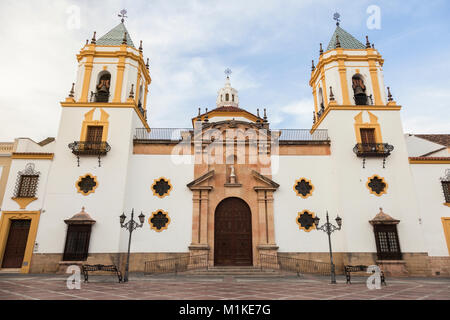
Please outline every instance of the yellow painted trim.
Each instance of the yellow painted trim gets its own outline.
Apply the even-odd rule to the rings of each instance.
[[[324,66],[329,64],[332,62],[338,62],[339,65],[339,60],[346,62],[350,61],[353,62],[370,62],[368,61],[378,62],[382,68],[384,61],[379,53],[375,53],[375,51],[371,49],[370,50],[366,49],[353,49],[356,51],[367,51],[367,55],[362,55],[357,56],[344,54],[343,52],[351,49],[346,49],[342,50],[338,49],[334,49],[326,52],[321,56],[314,72],[312,73],[311,78],[309,83],[311,87],[312,87],[318,78],[324,74]],[[325,58],[322,57],[328,52],[334,50],[338,53]]]
[[[313,220],[316,216],[315,213],[308,210],[303,210],[302,212],[298,212],[298,214],[296,218],[296,222],[299,226],[300,231],[301,230],[304,230],[305,232],[309,232],[315,229],[316,229],[314,222],[311,228],[307,229],[301,225],[298,221],[298,220],[302,214],[306,212],[312,215]]]
[[[221,117],[219,116],[226,117],[243,117],[251,121],[256,122],[257,119],[258,121],[258,117],[245,110],[239,111],[219,111],[213,110],[208,113],[208,119],[210,119],[214,117]],[[197,119],[197,117],[193,117],[195,118],[192,118],[192,122],[194,125],[194,123]],[[202,121],[206,120],[204,114],[201,118]]]
[[[143,116],[141,114],[135,103],[78,103],[60,102],[61,106],[64,107],[86,107],[90,108],[94,107],[109,108],[133,108],[143,124],[149,133],[150,132],[150,128],[147,122]]]
[[[24,159],[47,160],[52,160],[54,157],[54,153],[41,153],[43,154],[35,153],[13,153],[11,157],[11,159]]]
[[[82,127],[80,137],[80,141],[86,141],[87,137],[87,132],[88,126],[101,126],[103,127],[102,136],[102,142],[106,142],[108,137],[109,121],[108,122],[109,114],[101,108],[100,109],[101,114],[100,116],[100,120],[93,120],[93,116],[96,108],[94,108],[88,112],[84,115],[84,120],[82,124]]]
[[[27,241],[23,262],[22,261],[21,273],[29,273],[30,266],[35,242],[40,216],[41,211],[3,211],[0,221],[0,267],[2,264],[8,238],[10,225],[11,225],[10,221],[13,220],[23,219],[24,220],[31,220],[30,228]]]
[[[357,143],[362,143],[361,134],[361,129],[372,129],[372,127],[375,131],[375,137],[376,143],[383,143],[382,140],[381,130],[380,125],[378,122],[378,118],[369,111],[368,111],[370,122],[368,123],[363,123],[362,116],[362,112],[361,112],[356,116],[354,117],[355,121],[354,126],[356,139]]]
[[[89,57],[96,58],[129,58],[137,62],[138,62],[138,68],[143,71],[143,74],[148,84],[152,83],[151,82],[151,78],[149,72],[146,67],[146,63],[141,55],[131,52],[127,51],[127,45],[122,45],[118,46],[104,46],[107,47],[116,48],[120,50],[110,51],[95,51],[95,47],[81,50],[79,54],[77,54],[77,59],[79,63],[84,57],[87,57],[86,63],[89,62]],[[115,64],[117,63],[105,62],[99,62],[99,64],[103,64],[107,63],[111,64]]]
[[[20,209],[26,209],[27,206],[32,202],[38,199],[39,198],[33,197],[12,197],[11,199],[15,201],[20,207]]]
[[[450,207],[450,203],[443,203],[443,205]]]
[[[312,127],[309,133],[313,133],[318,127],[324,119],[328,113],[332,110],[345,110],[364,111],[362,110],[379,111],[381,110],[386,111],[397,111],[401,110],[401,106],[390,107],[382,105],[379,106],[375,105],[370,106],[350,105],[337,105],[333,106],[330,106],[326,108],[324,113]]]
[[[448,251],[450,256],[450,217],[441,217],[441,219],[443,226],[445,236],[447,244]]]
[[[369,177],[367,183],[366,181],[366,186],[369,190],[370,192],[371,193],[379,197],[387,193],[388,185],[384,178],[379,176],[380,175],[374,174],[373,176]],[[379,194],[378,194],[371,189],[369,185],[369,184],[371,180],[372,179],[376,177],[377,177],[382,180],[382,181],[385,185],[385,187],[383,191]]]
[[[293,186],[293,189],[297,196],[299,196],[303,198],[304,199],[310,197],[308,196],[312,196],[312,194],[315,188],[313,184],[312,185],[311,180],[307,179],[303,177],[296,180]],[[312,188],[309,193],[305,196],[304,196],[295,189],[296,185],[303,180],[309,183],[309,184]]]
[[[325,81],[324,73],[323,73],[321,78],[322,86],[322,92],[324,104],[324,108],[327,109],[328,105],[328,98],[327,89]]]
[[[170,182],[170,179],[168,179],[164,177],[161,177],[157,179],[154,179],[154,181],[151,187],[151,189],[153,193],[153,195],[158,197],[160,198],[164,198],[165,196],[169,196],[171,191],[172,191],[173,187]],[[165,180],[168,184],[170,187],[166,194],[165,194],[162,196],[161,196],[155,191],[153,187],[155,186],[157,182],[161,180],[161,179]]]
[[[340,77],[341,86],[342,92],[343,102],[342,104],[346,105],[350,105],[350,102],[348,88],[346,72],[346,68],[343,60],[338,60],[339,65],[338,69]]]
[[[450,164],[450,159],[446,160],[436,160],[432,159],[428,160],[413,160],[409,159],[409,163],[412,164]]]
[[[369,59],[369,70],[371,78],[374,96],[374,102],[377,106],[382,104],[380,88],[379,84],[378,73],[378,69],[376,66],[375,60],[371,59]]]
[[[84,175],[79,177],[75,184],[77,191],[77,192],[82,194],[85,196],[90,195],[88,194],[94,193],[97,188],[99,184],[96,176],[90,173],[88,173]],[[93,189],[86,193],[83,192],[78,185],[81,180],[87,176],[91,176],[94,180],[96,183],[96,184],[93,188]]]
[[[156,231],[157,232],[161,232],[164,230],[168,229],[169,223],[170,225],[171,220],[169,216],[168,212],[165,211],[161,209],[157,209],[159,210],[152,212],[152,216],[149,217],[148,222],[150,226],[150,228]],[[162,228],[158,230],[157,228],[152,225],[151,220],[157,213],[158,213],[161,212],[166,215],[166,217],[168,220],[167,224]]]
[[[121,100],[122,91],[124,74],[125,66],[125,57],[120,55],[119,60],[117,67],[116,84],[113,102],[120,102]],[[122,48],[121,46],[121,51],[126,50],[126,46],[124,44]]]
[[[88,100],[88,96],[93,66],[93,55],[88,55],[86,61],[84,65],[84,75],[83,79],[82,90],[80,98],[80,102],[87,102]]]
[[[318,112],[318,99],[317,94],[316,87],[313,87],[313,92],[312,90],[314,102],[315,118],[317,118],[317,116],[316,116]]]

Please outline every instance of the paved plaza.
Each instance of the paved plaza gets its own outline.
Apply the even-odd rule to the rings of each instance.
[[[329,277],[306,277],[287,276],[276,278],[262,278],[231,276],[198,277],[181,275],[152,277],[135,274],[131,275],[128,283],[118,283],[116,278],[112,276],[90,276],[89,283],[81,282],[81,288],[71,290],[67,288],[65,275],[40,275],[0,274],[0,300],[128,300],[132,299],[157,300],[355,300],[450,300],[450,278],[387,278],[387,286],[383,285],[381,289],[369,290],[366,285],[366,277],[352,277],[352,284],[345,284],[345,277],[339,276],[336,285],[329,284]]]

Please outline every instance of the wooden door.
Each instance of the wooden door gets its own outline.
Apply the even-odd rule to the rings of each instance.
[[[88,126],[87,131],[87,135],[86,140],[90,142],[101,142],[102,140],[103,130],[103,126]]]
[[[376,143],[375,136],[375,129],[371,128],[367,129],[360,129],[361,137],[361,142],[364,144],[374,144]]]
[[[232,197],[225,199],[217,206],[215,214],[214,261],[216,266],[252,266],[252,237],[251,212],[249,207],[246,202],[241,199]]]
[[[11,220],[10,228],[2,264],[2,268],[21,268],[28,238],[31,220]]]

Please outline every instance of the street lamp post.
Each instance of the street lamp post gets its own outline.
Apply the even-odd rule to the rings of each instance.
[[[329,222],[329,217],[328,212],[327,210],[326,216],[327,222],[321,226],[319,228],[319,224],[320,218],[316,216],[314,219],[314,223],[316,226],[316,230],[321,230],[327,233],[329,242],[330,261],[331,265],[331,282],[332,284],[336,284],[335,266],[333,262],[332,248],[331,241],[331,233],[332,233],[337,230],[340,230],[342,225],[342,220],[338,215],[335,220],[338,226],[337,227]]]
[[[135,229],[140,228],[143,226],[145,217],[142,213],[138,216],[140,224],[139,224],[135,221],[134,220],[134,209],[132,209],[131,218],[128,222],[125,223],[125,221],[126,217],[124,213],[120,216],[120,221],[121,227],[127,229],[129,232],[129,237],[128,248],[126,265],[125,269],[124,282],[128,282],[129,261],[130,255],[130,251],[131,239],[132,233]]]

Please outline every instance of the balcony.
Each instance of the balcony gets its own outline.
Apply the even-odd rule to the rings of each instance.
[[[394,150],[394,146],[391,145],[387,143],[359,143],[354,146],[353,151],[358,157],[381,157],[385,158],[390,155],[390,153]]]
[[[76,141],[67,145],[72,152],[72,153],[77,156],[78,167],[79,165],[79,156],[98,156],[99,166],[101,166],[100,157],[105,155],[111,150],[111,146],[106,142],[100,141],[102,142],[88,141]]]

